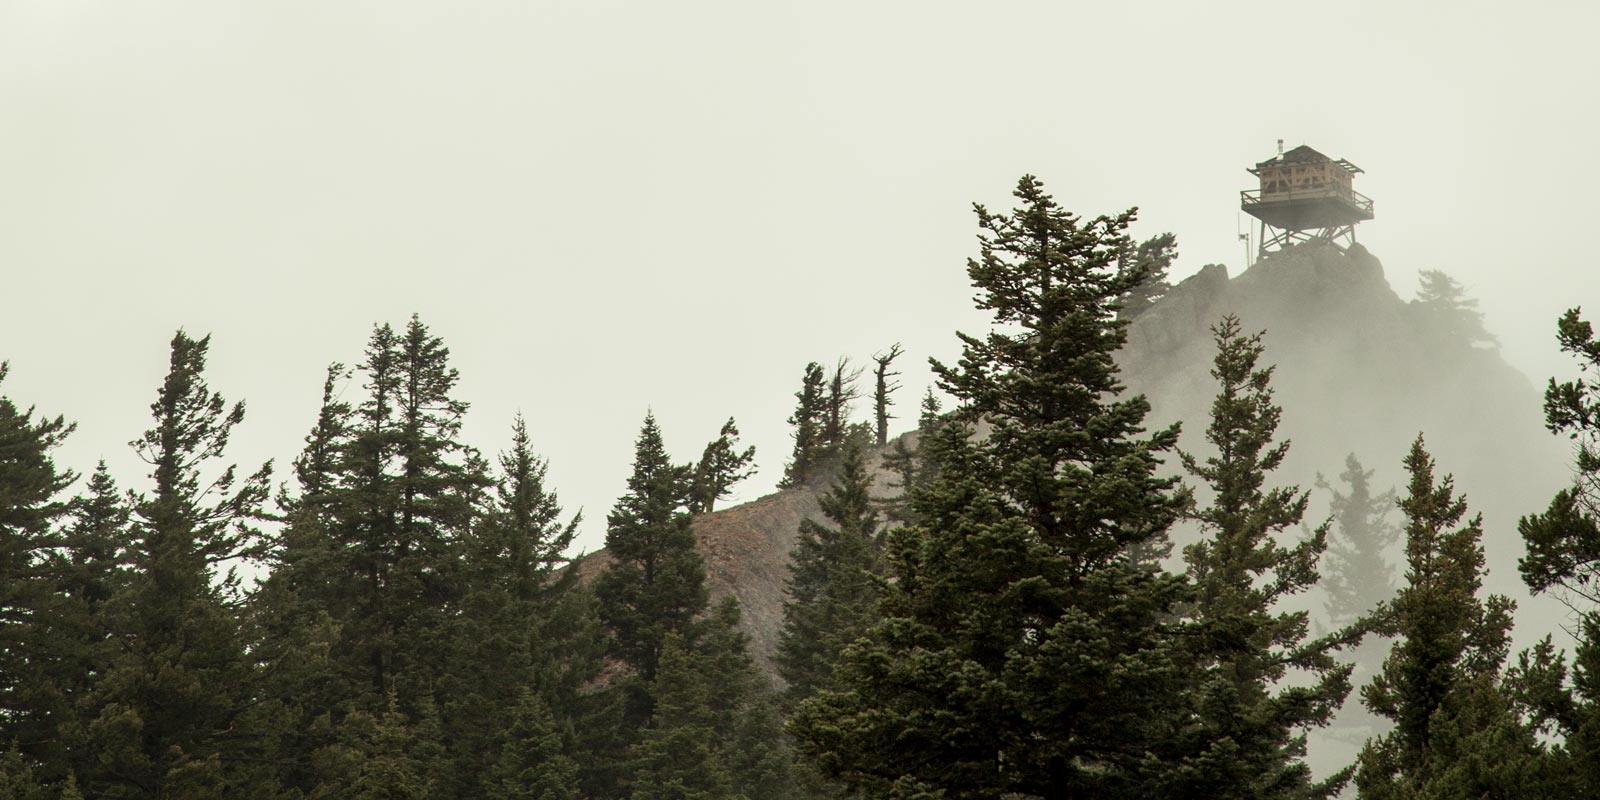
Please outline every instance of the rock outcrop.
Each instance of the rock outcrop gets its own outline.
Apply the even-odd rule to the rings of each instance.
[[[1284,412],[1280,432],[1294,443],[1276,483],[1313,487],[1318,473],[1335,477],[1352,451],[1377,473],[1375,487],[1402,483],[1400,461],[1417,432],[1423,432],[1442,472],[1454,472],[1474,511],[1484,512],[1491,589],[1521,599],[1518,641],[1526,641],[1555,626],[1558,609],[1530,605],[1514,568],[1522,548],[1514,528],[1517,517],[1543,507],[1567,477],[1567,451],[1543,429],[1540,396],[1528,379],[1504,362],[1497,351],[1454,338],[1390,288],[1380,262],[1359,245],[1346,251],[1327,246],[1298,246],[1264,259],[1231,280],[1223,266],[1208,266],[1181,283],[1132,323],[1121,361],[1128,390],[1145,394],[1152,404],[1151,426],[1179,421],[1183,427],[1182,448],[1203,457],[1208,446],[1203,437],[1216,384],[1209,373],[1214,346],[1210,328],[1226,314],[1237,314],[1247,332],[1266,330],[1264,364],[1276,364],[1273,386]],[[695,528],[714,596],[737,596],[743,607],[743,622],[758,660],[768,665],[781,629],[788,558],[800,520],[817,512],[817,486],[792,489],[697,518]],[[603,552],[585,561],[585,572],[597,571],[604,562]],[[888,476],[878,468],[876,493],[888,493]]]

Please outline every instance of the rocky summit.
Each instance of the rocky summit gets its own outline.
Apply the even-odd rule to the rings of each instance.
[[[1202,457],[1208,452],[1204,433],[1216,384],[1210,374],[1214,346],[1210,329],[1227,314],[1238,315],[1246,332],[1265,331],[1265,363],[1276,365],[1272,385],[1284,410],[1280,433],[1293,443],[1277,482],[1312,488],[1318,476],[1336,477],[1351,452],[1376,472],[1375,487],[1386,488],[1401,481],[1400,461],[1412,439],[1423,432],[1443,471],[1451,472],[1474,510],[1484,512],[1490,589],[1513,596],[1542,623],[1519,626],[1517,640],[1533,641],[1559,625],[1561,609],[1548,601],[1528,598],[1514,567],[1523,547],[1514,528],[1519,516],[1539,510],[1568,478],[1568,448],[1543,429],[1540,395],[1531,380],[1506,363],[1490,340],[1423,302],[1404,300],[1390,287],[1381,261],[1360,245],[1345,249],[1310,243],[1271,253],[1234,278],[1223,265],[1208,265],[1175,286],[1131,323],[1120,363],[1129,392],[1144,394],[1152,404],[1151,425],[1182,424],[1181,448]],[[714,597],[735,596],[743,608],[742,623],[757,660],[769,667],[782,625],[788,559],[800,520],[817,513],[816,497],[826,486],[800,486],[696,518],[695,529]],[[889,475],[873,457],[877,494],[890,495]],[[606,560],[603,550],[584,561],[584,574],[596,574]],[[1313,514],[1324,514],[1326,493],[1313,492]]]

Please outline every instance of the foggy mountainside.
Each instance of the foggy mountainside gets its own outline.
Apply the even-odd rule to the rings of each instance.
[[[1545,429],[1541,387],[1505,362],[1489,337],[1465,296],[1431,303],[1400,298],[1390,287],[1379,259],[1358,244],[1347,251],[1329,247],[1299,246],[1269,255],[1230,281],[1221,266],[1209,266],[1177,285],[1158,305],[1134,320],[1122,359],[1129,390],[1148,394],[1153,406],[1152,422],[1183,421],[1185,449],[1204,448],[1200,439],[1216,384],[1209,374],[1213,345],[1208,329],[1226,314],[1237,314],[1247,332],[1265,330],[1263,363],[1274,365],[1273,387],[1284,412],[1279,432],[1294,443],[1276,480],[1311,488],[1319,473],[1332,482],[1351,453],[1376,474],[1373,485],[1380,490],[1403,485],[1401,462],[1410,439],[1423,432],[1442,469],[1452,473],[1475,511],[1484,512],[1490,589],[1521,598],[1527,593],[1514,568],[1524,549],[1515,529],[1517,518],[1544,505],[1555,490],[1571,481],[1571,445]],[[1528,642],[1553,629],[1563,610],[1553,604],[1525,608],[1529,620],[1550,619]],[[1402,269],[1448,269],[1448,265],[1402,265]],[[1318,500],[1318,514],[1325,513],[1326,492]]]
[[[0,800],[1600,800],[1600,272],[1588,234],[1600,212],[1598,3],[761,3],[735,2],[4,0],[0,10]]]
[[[1528,378],[1507,364],[1495,348],[1475,339],[1471,322],[1401,298],[1388,285],[1380,261],[1364,249],[1303,246],[1272,254],[1232,280],[1223,266],[1211,265],[1181,282],[1134,321],[1120,359],[1129,391],[1147,394],[1152,406],[1151,424],[1183,422],[1183,448],[1203,452],[1201,437],[1216,388],[1210,372],[1214,346],[1209,329],[1227,314],[1238,314],[1247,331],[1266,329],[1264,362],[1275,366],[1273,385],[1285,411],[1280,431],[1294,444],[1275,482],[1312,488],[1320,474],[1332,482],[1343,469],[1346,454],[1358,455],[1379,491],[1401,484],[1404,447],[1420,431],[1476,509],[1484,513],[1490,589],[1517,597],[1524,605],[1518,641],[1531,642],[1558,628],[1566,610],[1549,598],[1529,598],[1514,566],[1524,549],[1514,527],[1519,517],[1540,506],[1570,479],[1570,447],[1544,429],[1541,396]],[[699,517],[694,524],[713,594],[739,598],[754,654],[767,659],[778,641],[788,557],[799,521],[817,511],[815,496],[823,487],[809,484]],[[893,474],[875,463],[875,493],[892,496]],[[1327,492],[1313,493],[1315,513],[1326,514]],[[584,566],[598,571],[604,551]]]
[[[1211,265],[1172,286],[1175,237],[1132,238],[1135,211],[1086,219],[1061,207],[1035,176],[1022,176],[1004,213],[976,204],[977,252],[965,269],[989,328],[959,331],[960,361],[927,360],[936,385],[912,405],[905,348],[804,365],[787,422],[792,444],[774,494],[724,507],[756,465],[733,417],[696,455],[673,453],[653,410],[639,424],[627,485],[604,516],[605,549],[584,555],[575,542],[583,514],[564,507],[522,415],[492,455],[469,445],[453,353],[420,317],[375,325],[357,359],[327,366],[318,410],[286,467],[233,465],[228,445],[246,410],[211,384],[211,339],[176,331],[145,432],[129,444],[150,472],[130,480],[100,462],[84,478],[54,457],[75,426],[0,394],[0,800],[848,800],[1057,800],[1600,797],[1600,506],[1600,384],[1552,382],[1543,395],[1502,359],[1474,299],[1447,272],[1424,268],[1416,298],[1399,298],[1371,252],[1322,238],[1271,250],[1237,277]],[[1600,343],[1575,309],[1559,320],[1560,348],[1600,371]]]

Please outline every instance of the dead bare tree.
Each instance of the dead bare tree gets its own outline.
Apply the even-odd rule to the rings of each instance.
[[[895,342],[887,352],[874,354],[872,358],[876,364],[875,375],[874,408],[877,443],[879,447],[886,446],[888,439],[888,422],[893,416],[888,412],[891,404],[890,395],[902,386],[897,382],[891,380],[902,373],[890,371],[892,362],[904,353],[900,344]]]

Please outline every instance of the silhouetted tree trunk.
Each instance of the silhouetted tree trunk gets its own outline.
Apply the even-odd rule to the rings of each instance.
[[[875,372],[874,408],[877,443],[879,447],[886,446],[888,439],[888,420],[892,418],[889,409],[891,404],[890,395],[901,386],[891,379],[901,373],[890,371],[893,361],[903,354],[900,343],[896,343],[885,353],[876,354],[872,357],[876,365]]]

